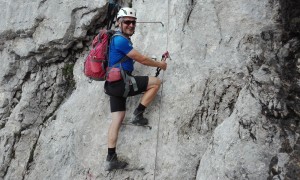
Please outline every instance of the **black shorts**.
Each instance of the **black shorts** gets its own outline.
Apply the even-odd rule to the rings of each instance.
[[[125,84],[123,80],[119,80],[121,81],[111,82],[107,82],[106,80],[104,87],[106,95],[107,93],[110,97],[110,102],[111,112],[121,111],[125,111],[126,109],[126,98],[123,97],[123,96],[125,89]],[[133,87],[134,86],[130,85],[130,90],[128,94],[128,96],[134,96],[142,93],[146,91],[147,89],[149,78],[148,76],[133,76],[135,79],[137,84],[138,90],[139,91],[134,91]]]

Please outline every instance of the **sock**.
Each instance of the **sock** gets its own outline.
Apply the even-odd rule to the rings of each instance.
[[[147,108],[145,106],[140,103],[136,109],[135,109],[134,113],[136,114],[138,112],[142,112]]]
[[[116,147],[114,148],[108,148],[108,156],[111,157],[115,154],[116,154]]]

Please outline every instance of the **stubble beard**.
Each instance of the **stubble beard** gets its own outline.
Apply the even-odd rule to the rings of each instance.
[[[124,34],[130,37],[131,36],[133,35],[135,31],[133,30],[127,30],[127,32],[126,30]]]

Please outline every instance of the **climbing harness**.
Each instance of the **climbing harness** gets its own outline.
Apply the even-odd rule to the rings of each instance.
[[[124,79],[123,80],[125,84],[125,88],[124,92],[123,97],[127,97],[130,90],[130,86],[131,84],[134,90],[134,91],[138,91],[138,89],[136,81],[134,77],[126,73],[126,71],[124,71],[122,66],[122,62],[124,62],[130,57],[124,56],[126,57],[121,58],[117,63],[112,66],[108,68],[107,73],[108,71],[108,77],[106,78],[109,78],[109,74],[110,70],[113,70],[114,68],[119,69],[115,67],[118,65],[119,65],[120,73],[120,79]],[[125,37],[123,38],[127,38],[121,34],[121,33],[117,33],[113,35],[111,39],[111,41],[113,37],[119,35]],[[129,42],[131,43],[130,39]],[[117,72],[116,70],[115,72]]]
[[[162,61],[166,61],[169,57],[170,61],[171,59],[169,55],[169,53],[167,50],[162,56],[161,62]],[[157,68],[156,71],[155,77],[158,77],[159,73],[160,75],[161,68]]]

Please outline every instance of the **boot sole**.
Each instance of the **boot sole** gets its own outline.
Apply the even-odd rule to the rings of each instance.
[[[123,169],[129,164],[127,163],[125,164],[124,165],[120,167],[113,168],[107,167],[110,165],[106,165],[105,170],[106,171],[111,171],[121,169]]]

